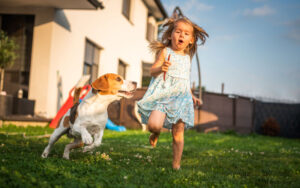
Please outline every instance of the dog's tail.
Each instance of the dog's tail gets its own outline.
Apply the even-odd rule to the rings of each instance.
[[[73,105],[79,103],[80,96],[82,89],[87,83],[90,78],[90,75],[86,75],[82,76],[76,84],[75,87],[74,92]]]
[[[74,124],[75,120],[77,117],[78,116],[77,109],[79,105],[80,95],[82,88],[83,87],[75,87],[74,92],[73,102],[73,106],[70,109],[70,121],[73,125]]]
[[[79,104],[80,95],[82,88],[83,87],[78,87],[80,88],[75,88],[74,90],[73,105],[78,103]]]

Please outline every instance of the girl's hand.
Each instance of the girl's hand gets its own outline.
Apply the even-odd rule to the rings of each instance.
[[[163,72],[167,72],[168,71],[168,67],[172,64],[171,63],[170,61],[164,61],[163,65],[161,67],[161,71]]]
[[[193,95],[192,96],[193,102],[195,106],[201,106],[203,103],[202,99],[200,99],[196,97]]]

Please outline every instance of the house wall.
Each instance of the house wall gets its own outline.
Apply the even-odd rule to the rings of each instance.
[[[13,9],[5,9],[5,12],[23,14],[35,14],[35,21],[32,51],[32,57],[29,90],[29,99],[36,99],[35,113],[41,115],[48,117],[52,117],[57,113],[58,87],[57,82],[59,74],[62,80],[63,102],[67,99],[69,90],[75,85],[82,75],[83,69],[85,44],[86,38],[101,48],[99,63],[99,75],[110,72],[117,73],[119,60],[127,63],[126,75],[126,79],[137,81],[139,86],[141,86],[142,70],[142,61],[147,62],[154,62],[154,55],[149,51],[146,36],[147,19],[148,11],[145,5],[142,1],[132,1],[131,18],[130,22],[122,13],[122,1],[107,1],[103,10],[62,10],[50,8]],[[0,8],[2,14],[4,10]]]
[[[31,65],[30,69],[29,90],[29,94],[28,98],[36,101],[35,112],[41,115],[47,115],[47,111],[50,101],[46,100],[51,93],[49,91],[49,84],[48,82],[50,74],[49,70],[51,62],[51,48],[53,33],[53,28],[54,24],[53,21],[55,10],[52,8],[40,8],[28,7],[24,8],[10,7],[0,7],[0,14],[15,14],[34,15],[34,26],[32,46]]]

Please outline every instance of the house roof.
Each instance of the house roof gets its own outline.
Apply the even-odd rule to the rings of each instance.
[[[91,9],[104,8],[102,4],[102,3],[97,0],[1,0],[0,2],[0,6],[5,7],[50,7],[64,9]]]
[[[149,10],[152,15],[158,20],[162,20],[168,17],[167,13],[164,8],[160,1],[161,0],[143,0],[143,1]]]

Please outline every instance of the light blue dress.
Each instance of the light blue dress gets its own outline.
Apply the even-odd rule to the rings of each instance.
[[[172,129],[172,124],[176,123],[181,119],[185,124],[185,128],[190,128],[194,126],[194,110],[192,97],[190,87],[190,68],[191,64],[189,55],[183,55],[177,54],[169,47],[167,48],[166,61],[170,53],[170,59],[171,65],[168,69],[168,71],[166,74],[166,80],[164,81],[162,73],[155,78],[152,78],[148,89],[142,99],[137,103],[138,107],[138,111],[141,115],[142,121],[143,123],[147,124],[150,115],[153,110],[157,110],[166,113],[166,118],[163,125],[165,128]]]

